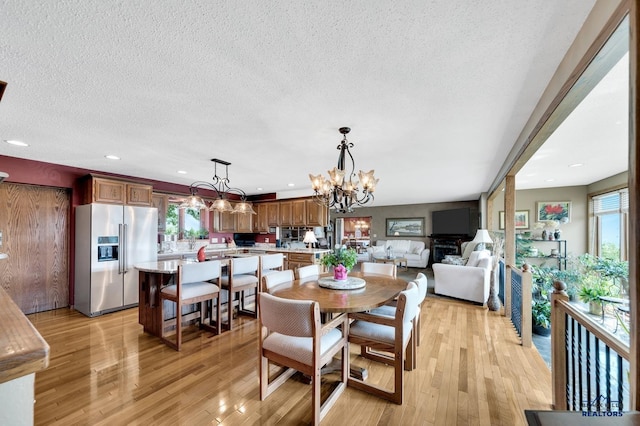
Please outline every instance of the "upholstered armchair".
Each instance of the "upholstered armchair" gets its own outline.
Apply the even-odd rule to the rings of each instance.
[[[435,284],[435,293],[456,298],[475,302],[481,304],[485,304],[488,298],[490,289],[490,279],[492,271],[492,257],[489,250],[473,251],[465,265],[434,263],[432,266],[434,272]]]

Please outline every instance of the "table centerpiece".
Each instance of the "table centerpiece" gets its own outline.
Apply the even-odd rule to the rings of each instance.
[[[334,275],[334,279],[337,281],[343,281],[347,279],[348,272],[354,267],[357,262],[357,253],[354,249],[348,248],[344,245],[337,245],[334,250],[334,251],[327,254],[322,258],[321,262],[326,267],[333,267]]]

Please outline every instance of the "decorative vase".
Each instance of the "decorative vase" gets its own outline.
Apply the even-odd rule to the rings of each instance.
[[[198,262],[203,262],[206,260],[205,247],[206,246],[202,246],[198,251],[197,254],[197,258]]]
[[[337,265],[339,266],[334,267],[334,280],[339,281],[343,281],[347,279],[347,272],[348,272],[345,266],[341,264]]]
[[[487,301],[487,306],[489,310],[493,311],[497,311],[501,308],[501,304],[500,300],[498,296],[498,281],[497,277],[498,273],[498,267],[493,267],[490,278],[490,293],[489,297]]]
[[[551,328],[546,328],[538,325],[534,323],[532,326],[532,329],[533,333],[542,336],[549,336],[551,333]]]
[[[547,232],[548,231],[544,230],[542,232],[542,240],[546,240],[547,238]]]
[[[555,240],[559,240],[561,236],[561,231],[558,229],[556,229],[554,233],[554,236]]]

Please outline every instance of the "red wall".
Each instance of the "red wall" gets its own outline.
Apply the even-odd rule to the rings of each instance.
[[[71,202],[70,223],[75,224],[75,206],[82,204],[82,192],[78,180],[90,173],[94,173],[142,182],[153,185],[154,191],[168,192],[179,194],[189,194],[189,186],[121,175],[86,169],[72,167],[0,155],[0,170],[9,174],[5,182],[67,188],[71,188]],[[75,246],[75,226],[71,226],[69,246],[70,250],[69,256],[70,274],[69,293],[70,303],[74,304],[74,280]],[[275,200],[275,194],[266,194],[247,198],[251,201]],[[219,242],[223,242],[228,238],[232,238],[234,234],[222,233],[210,233],[208,238],[217,237]],[[215,196],[214,191],[198,190],[201,195]],[[262,236],[263,242],[265,237],[269,237],[271,242],[275,242],[275,234]]]

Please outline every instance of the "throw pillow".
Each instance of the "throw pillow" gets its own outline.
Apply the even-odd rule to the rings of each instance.
[[[412,250],[412,254],[420,254],[421,252],[421,248],[418,246],[414,246]]]
[[[466,266],[477,266],[482,252],[480,251],[473,251],[470,255],[466,264]]]

